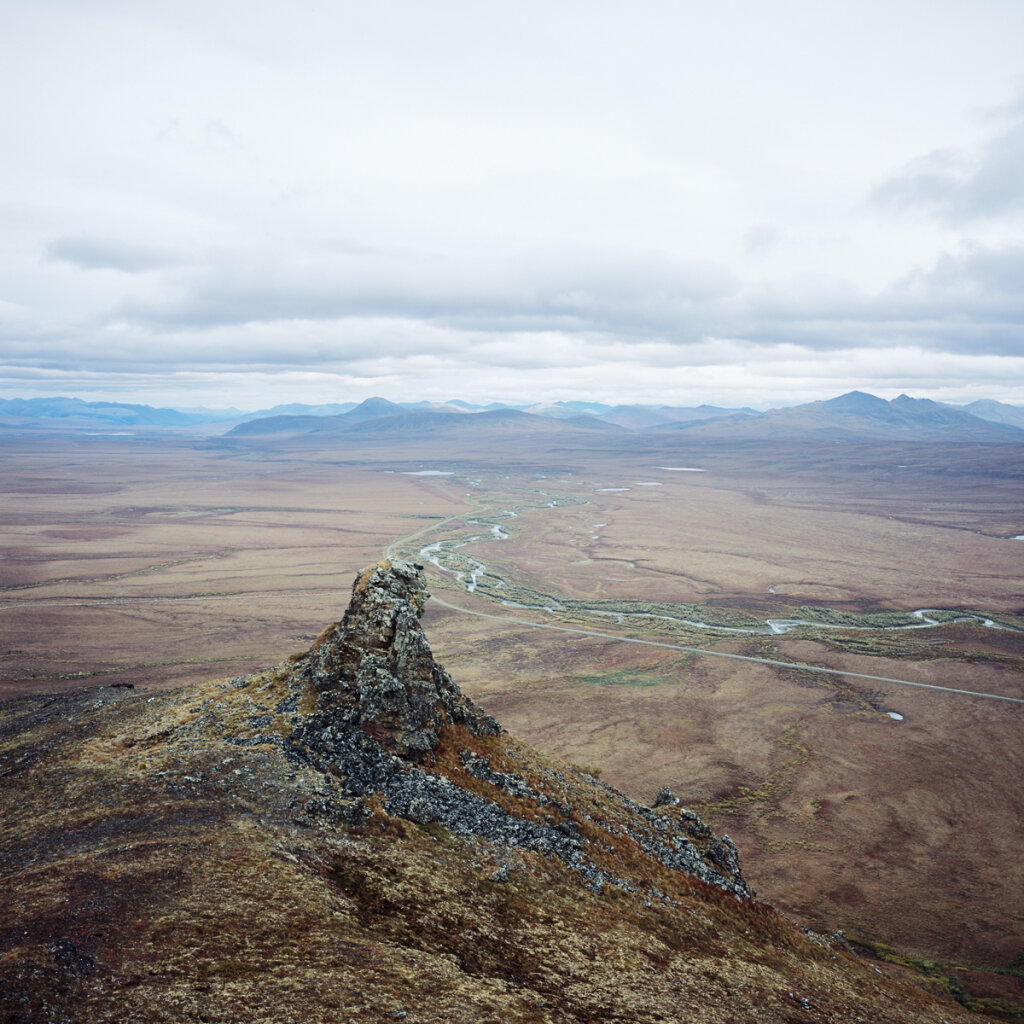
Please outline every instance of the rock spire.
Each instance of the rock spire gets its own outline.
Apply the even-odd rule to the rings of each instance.
[[[421,565],[395,559],[381,562],[362,571],[353,584],[351,602],[342,620],[321,633],[311,652],[310,667],[321,710],[339,713],[391,752],[412,760],[421,761],[437,744],[443,724],[456,721],[477,735],[498,733],[499,725],[464,697],[444,668],[436,663],[419,621],[428,595]]]

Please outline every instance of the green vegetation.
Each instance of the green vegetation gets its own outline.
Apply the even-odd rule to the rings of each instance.
[[[793,617],[821,623],[825,625],[846,626],[853,628],[894,628],[919,625],[921,620],[912,614],[904,612],[888,612],[863,614],[839,611],[823,607],[813,606],[800,606]]]
[[[442,539],[435,541],[433,556],[443,569],[437,584],[447,590],[464,590],[467,579],[475,578],[474,593],[504,604],[554,613],[560,622],[601,631],[617,628],[661,634],[684,646],[703,646],[739,633],[753,638],[773,636],[766,617],[736,609],[696,604],[634,600],[591,600],[566,597],[538,591],[488,567],[481,570],[481,562],[462,551],[468,545],[493,538],[480,536],[479,527],[499,526],[509,540],[524,527],[518,520],[519,513],[587,503],[581,499],[560,497],[541,504],[525,504],[499,511],[485,510],[473,514],[472,520],[442,519],[449,527]],[[948,641],[921,637],[913,627],[922,625],[921,619],[909,612],[896,611],[861,613],[818,606],[803,605],[775,609],[771,617],[776,620],[802,620],[804,624],[791,626],[786,632],[789,637],[810,639],[840,651],[878,657],[958,657],[971,661],[970,652],[935,651]],[[972,609],[927,609],[927,617],[941,623],[990,618],[1013,630],[1024,626],[1016,616],[1002,615],[988,616]],[[395,548],[404,558],[419,559],[422,546],[409,537]]]
[[[672,681],[658,677],[653,677],[643,669],[624,669],[619,671],[596,675],[579,677],[579,681],[588,685],[608,685],[638,687],[650,687],[664,684]]]
[[[930,982],[934,990],[951,997],[969,1010],[976,1013],[995,1014],[1014,1020],[1024,1019],[1024,1005],[1015,1000],[972,996],[955,976],[955,972],[966,968],[936,960],[919,957],[897,950],[882,942],[858,936],[853,941],[855,946],[862,947],[880,960],[907,968],[924,975]],[[969,971],[979,974],[1003,974],[1019,977],[1012,964],[1009,969],[997,970],[970,967]]]
[[[755,804],[765,804],[765,813],[777,813],[779,800],[789,789],[794,772],[809,759],[811,752],[797,741],[796,736],[804,722],[797,722],[782,733],[773,741],[773,761],[777,759],[778,763],[760,785],[754,787],[736,786],[732,794],[720,800],[693,804],[693,809],[702,816],[713,813],[732,813]]]

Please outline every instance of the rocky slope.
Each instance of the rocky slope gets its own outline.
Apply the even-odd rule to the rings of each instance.
[[[154,696],[118,687],[9,701],[0,718],[0,867],[5,905],[0,921],[0,1021],[454,1021],[960,1021],[971,1016],[915,980],[864,962],[839,939],[806,934],[754,899],[728,837],[717,837],[665,790],[650,808],[634,803],[587,773],[519,743],[465,697],[432,655],[418,620],[426,598],[420,567],[396,561],[373,566],[358,577],[346,615],[305,651],[265,673]]]

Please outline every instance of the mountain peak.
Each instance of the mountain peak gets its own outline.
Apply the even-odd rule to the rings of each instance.
[[[348,412],[343,414],[347,420],[364,419],[394,415],[405,412],[402,406],[381,397],[369,397]]]
[[[429,644],[418,621],[428,597],[421,566],[395,559],[383,561],[361,572],[353,585],[351,602],[341,621],[323,632],[310,652],[310,675],[318,696],[318,711],[334,723],[351,724],[373,738],[386,749],[401,756],[421,760],[436,747],[443,724],[458,721],[475,735],[498,733],[497,722],[477,710],[462,694],[445,670],[434,662]]]
[[[886,407],[889,403],[885,400],[866,392],[852,390],[835,398],[821,402],[822,406],[838,411],[861,411],[876,410]]]

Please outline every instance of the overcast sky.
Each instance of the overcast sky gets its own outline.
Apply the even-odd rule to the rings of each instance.
[[[265,407],[276,402],[443,398],[516,401],[569,399],[761,406],[830,397],[852,388],[962,402],[984,397],[1024,404],[1024,9],[1020,0],[669,2],[392,2],[216,0],[0,0],[0,130],[0,397],[64,394],[159,404]]]

